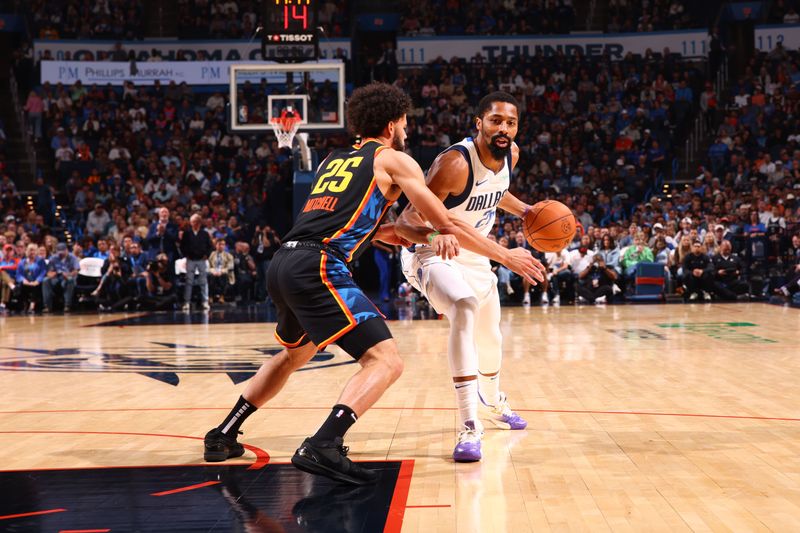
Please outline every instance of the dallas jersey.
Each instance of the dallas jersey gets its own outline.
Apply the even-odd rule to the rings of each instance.
[[[510,149],[502,169],[496,173],[485,166],[480,159],[474,141],[470,136],[450,147],[444,152],[458,151],[468,164],[468,175],[465,187],[461,194],[448,196],[443,203],[447,209],[472,226],[482,235],[487,236],[492,229],[496,216],[497,206],[509,188],[512,165],[512,155]],[[496,283],[496,278],[492,272],[488,258],[462,248],[458,256],[446,262],[434,254],[429,245],[417,245],[401,252],[401,259],[404,273],[410,284],[426,295],[425,286],[428,282],[424,267],[433,262],[441,262],[452,263],[461,269],[466,269],[465,278],[479,297],[488,293]]]

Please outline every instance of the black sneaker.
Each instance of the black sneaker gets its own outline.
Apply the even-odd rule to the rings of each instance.
[[[314,444],[308,437],[296,451],[291,461],[294,466],[301,470],[312,474],[324,476],[334,480],[357,485],[362,485],[374,483],[378,480],[378,472],[360,466],[346,457],[348,452],[349,448],[343,445],[343,439],[339,437],[332,441]]]
[[[236,441],[236,436],[231,437],[222,433],[218,428],[214,428],[207,433],[204,440],[204,460],[207,462],[220,462],[230,458],[238,457],[244,455],[244,447]]]

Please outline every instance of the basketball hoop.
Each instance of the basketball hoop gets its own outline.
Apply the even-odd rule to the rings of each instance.
[[[276,117],[271,120],[271,126],[277,138],[279,148],[292,148],[292,143],[302,121],[301,116],[283,116],[279,117]]]

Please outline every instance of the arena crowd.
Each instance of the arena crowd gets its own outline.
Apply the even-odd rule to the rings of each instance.
[[[374,69],[373,78],[400,86],[412,96],[415,106],[409,116],[409,149],[425,169],[445,147],[473,133],[475,106],[482,95],[495,90],[510,92],[520,101],[519,160],[509,191],[528,203],[555,198],[572,208],[583,229],[567,251],[540,256],[552,273],[547,287],[530,288],[501,266],[495,267],[504,301],[523,304],[622,301],[636,293],[637,264],[663,264],[664,293],[694,299],[790,298],[799,291],[800,146],[798,53],[780,48],[757,56],[725,95],[716,93],[704,65],[685,61],[668,49],[622,58],[536,55],[511,61],[507,58],[438,59],[417,67]],[[200,89],[174,82],[149,86],[38,85],[22,96],[32,139],[50,151],[56,183],[39,182],[32,197],[21,197],[5,160],[6,135],[0,123],[0,309],[34,312],[81,307],[105,309],[165,309],[235,302],[243,304],[268,300],[264,279],[271,258],[291,220],[292,154],[279,150],[271,134],[239,135],[225,129],[226,87]],[[456,12],[431,34],[567,32],[575,20],[570,2],[507,2],[503,10]],[[32,4],[38,33],[51,28],[62,36],[135,38],[142,28],[130,26],[141,3],[100,2],[92,9],[70,1],[51,11],[49,1]],[[210,31],[214,38],[243,37],[256,22],[256,2],[181,0],[181,37]],[[704,163],[686,184],[673,177],[674,139],[683,139],[694,117],[701,116],[714,136]],[[407,298],[408,291],[397,271],[397,250],[376,247],[375,264],[383,265],[378,299]],[[627,12],[626,18],[677,28],[683,22],[683,2],[655,2],[647,13]],[[515,217],[500,216],[490,237],[505,245],[528,247]],[[406,34],[427,35],[431,14],[427,7],[412,5],[402,19]],[[517,15],[519,9],[540,9],[553,27],[526,28]],[[350,142],[346,135],[316,136],[311,140],[320,154]],[[332,22],[346,28],[345,9],[331,2],[323,11]],[[30,72],[31,56],[22,51],[14,56],[19,71]],[[266,97],[256,85],[249,98]],[[621,15],[628,4],[611,2]],[[312,97],[325,101],[324,86]],[[120,60],[128,54],[119,46]]]

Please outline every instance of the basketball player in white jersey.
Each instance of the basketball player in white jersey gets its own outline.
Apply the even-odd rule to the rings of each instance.
[[[453,456],[456,462],[480,461],[483,429],[477,413],[479,398],[490,411],[490,419],[500,428],[516,430],[524,429],[528,423],[510,408],[505,394],[500,391],[499,374],[502,356],[502,337],[500,329],[500,305],[496,279],[487,258],[462,249],[461,255],[449,260],[440,259],[428,246],[417,245],[402,252],[403,271],[408,281],[424,295],[438,312],[447,316],[450,323],[448,354],[457,399],[461,428]],[[474,138],[467,138],[445,150],[434,162],[427,176],[428,187],[460,219],[487,236],[493,225],[498,207],[521,218],[530,207],[507,192],[511,173],[519,158],[519,150],[514,141],[518,128],[519,107],[515,98],[508,93],[494,92],[483,98],[478,105],[476,124],[478,135]],[[419,233],[425,221],[412,206],[403,212],[396,225],[397,234],[413,242],[421,242]]]

